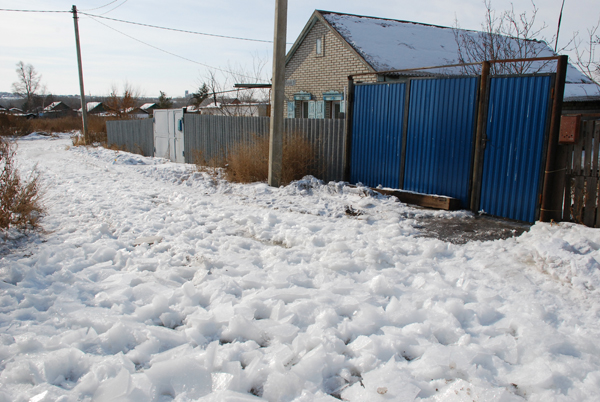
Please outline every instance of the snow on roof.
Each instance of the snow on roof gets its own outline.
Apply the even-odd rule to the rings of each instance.
[[[150,108],[155,107],[158,105],[155,103],[146,103],[139,107],[141,108],[139,109],[146,110]]]
[[[448,65],[458,64],[458,48],[453,28],[430,25],[412,22],[327,12],[320,12],[328,23],[377,71]],[[600,88],[573,66],[569,64],[567,72],[565,99],[575,98],[581,91],[581,85],[572,86],[568,84],[586,84],[586,93],[600,95]],[[537,57],[550,57],[556,55],[546,43],[538,41],[532,41],[539,53]],[[475,31],[459,30],[464,34],[471,36],[476,40],[480,33]],[[540,71],[554,72],[555,64],[550,63]],[[460,73],[456,70],[451,72]]]
[[[87,102],[86,106],[86,110],[89,111],[90,111],[97,107],[102,103],[100,102]]]
[[[59,104],[63,102],[59,101],[56,101],[54,102],[53,102],[44,109],[45,110],[50,110],[52,109]]]
[[[62,104],[66,107],[69,108],[68,106],[61,101],[57,101],[53,102],[44,108],[44,111],[49,112],[49,111],[53,111],[55,108],[61,104]]]

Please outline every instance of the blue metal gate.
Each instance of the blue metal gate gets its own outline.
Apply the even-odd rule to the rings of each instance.
[[[402,142],[402,129],[403,123],[406,86],[404,83],[388,83],[384,84],[357,85],[355,89],[354,116],[352,130],[351,182],[356,183],[360,182],[368,186],[375,187],[379,185],[386,187],[398,188],[400,180],[400,170]]]
[[[486,135],[480,209],[489,214],[533,223],[537,217],[542,172],[545,159],[545,147],[550,115],[550,101],[554,80],[552,75],[536,76],[504,77],[492,77],[490,84],[490,98],[486,126]]]
[[[460,200],[464,208],[469,205],[470,186],[475,118],[477,106],[478,77],[465,77],[463,78],[431,79],[416,79],[410,81],[410,101],[406,145],[404,189],[421,193],[446,195]]]
[[[530,222],[537,218],[546,142],[549,129],[551,97],[554,80],[554,74],[489,78],[489,101],[486,105],[485,145],[481,178],[476,180],[482,194],[471,194],[473,187],[473,147],[478,103],[479,77],[439,78],[434,79],[411,78],[407,83],[363,84],[355,86],[351,149],[351,181],[374,187],[380,185],[424,193],[450,196],[461,200],[463,208],[467,208],[472,197],[479,200],[479,209],[491,215]]]

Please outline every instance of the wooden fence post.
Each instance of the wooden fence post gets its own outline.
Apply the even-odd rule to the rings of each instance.
[[[477,116],[475,140],[475,145],[473,163],[473,171],[471,187],[470,208],[472,212],[478,212],[480,205],[483,170],[483,160],[485,148],[485,135],[487,111],[489,103],[488,78],[490,71],[490,62],[485,60],[482,64],[479,92],[478,112]]]
[[[562,216],[562,208],[564,185],[560,186],[564,181],[564,158],[559,159],[558,145],[562,107],[565,84],[568,56],[559,56],[557,64],[552,111],[546,157],[545,174],[544,174],[542,194],[540,216],[540,220],[544,222],[557,221],[561,220]]]
[[[352,139],[352,127],[354,104],[354,82],[352,76],[348,76],[348,86],[346,104],[345,127],[344,149],[343,158],[343,181],[350,182],[351,170]]]

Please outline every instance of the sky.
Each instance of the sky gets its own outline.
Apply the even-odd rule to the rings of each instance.
[[[262,66],[262,76],[269,80],[272,61],[272,43],[230,39],[169,31],[80,15],[79,25],[86,95],[105,96],[115,89],[120,92],[127,83],[143,96],[156,98],[161,90],[171,97],[183,96],[186,90],[195,91],[212,71],[222,78],[224,70],[255,76],[253,72]],[[271,41],[273,37],[275,0],[229,0],[225,1],[189,0],[175,0],[167,2],[156,0],[85,0],[75,4],[80,11],[105,17],[170,28],[213,34]],[[48,93],[59,95],[79,94],[79,88],[73,19],[71,13],[35,13],[0,11],[0,92],[12,92],[11,85],[17,78],[15,68],[19,61],[33,65],[40,74]],[[305,0],[288,2],[287,43],[294,42],[315,9],[412,21],[452,27],[457,19],[462,29],[480,29],[486,8],[481,0],[422,0],[418,2],[401,0],[379,0],[371,3],[361,0]],[[566,0],[558,47],[564,46],[577,30],[582,35],[600,19],[600,3],[596,0]],[[0,0],[0,9],[13,9],[70,11],[74,1]],[[562,0],[544,0],[537,3],[539,10],[536,22],[548,25],[541,35],[551,39],[555,34]],[[500,11],[510,7],[510,1],[494,0],[491,7]],[[529,2],[517,2],[515,12],[531,11],[532,7]],[[236,79],[230,79],[225,89],[229,89]]]

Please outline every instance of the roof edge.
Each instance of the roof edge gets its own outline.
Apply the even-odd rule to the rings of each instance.
[[[299,36],[294,43],[294,44],[288,53],[285,62],[286,66],[291,59],[310,31],[318,21],[322,22],[342,43],[347,49],[357,56],[360,61],[364,64],[366,68],[373,72],[377,71],[349,42],[323,17],[323,13],[333,13],[327,11],[315,10]]]

